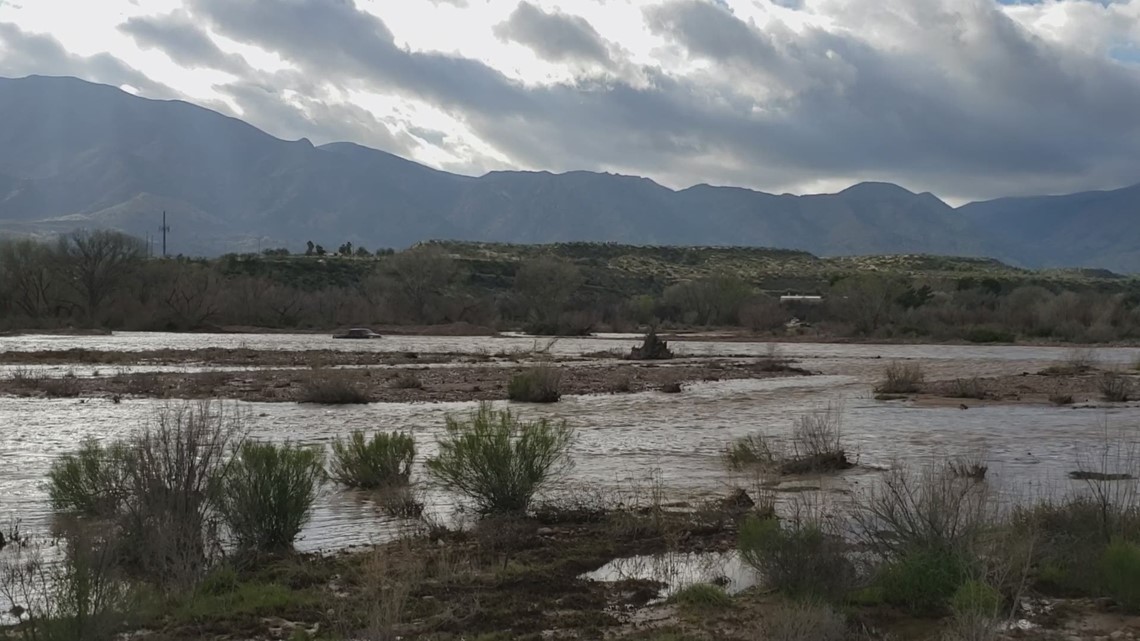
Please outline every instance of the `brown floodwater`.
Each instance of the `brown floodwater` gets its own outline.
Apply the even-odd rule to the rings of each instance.
[[[994,405],[963,410],[953,407],[921,407],[903,402],[873,401],[870,385],[890,359],[919,359],[934,379],[1031,371],[1066,357],[1065,348],[907,345],[780,344],[781,352],[820,376],[697,383],[678,396],[658,393],[568,397],[550,406],[513,405],[522,415],[564,418],[578,430],[573,455],[576,465],[558,487],[564,489],[588,486],[618,493],[659,482],[674,501],[724,493],[730,486],[749,482],[726,471],[720,457],[726,443],[756,431],[787,436],[797,415],[831,406],[841,408],[845,446],[860,466],[822,484],[831,493],[844,494],[870,486],[883,469],[901,460],[912,464],[975,451],[986,451],[992,482],[1017,493],[1057,493],[1071,486],[1066,477],[1083,454],[1104,443],[1105,424],[1114,435],[1135,443],[1140,407],[1080,410],[1028,405]],[[88,436],[103,439],[124,437],[140,427],[167,402],[158,400],[40,399],[0,397],[0,521],[18,518],[28,530],[46,532],[52,519],[43,480],[52,460]],[[322,349],[489,353],[533,350],[533,337],[393,337],[367,341],[344,341],[313,335],[120,334],[90,337],[29,336],[0,338],[0,351],[74,348],[136,350],[165,348],[242,347],[258,349]],[[323,445],[352,430],[409,430],[416,438],[420,461],[433,454],[446,415],[474,410],[474,403],[404,404],[328,407],[282,403],[239,403],[253,438]],[[367,495],[330,486],[325,488],[297,547],[306,550],[331,550],[389,539],[405,524],[385,516]],[[676,342],[682,355],[764,356],[770,348],[767,344],[709,342]],[[630,347],[638,341],[633,335],[558,340],[549,351],[569,355]],[[414,475],[424,490],[429,509],[446,518],[458,503],[455,497],[427,483],[421,466]],[[1104,363],[1132,363],[1140,351],[1133,349],[1102,349],[1095,352]],[[794,479],[787,488],[820,486],[819,479]]]

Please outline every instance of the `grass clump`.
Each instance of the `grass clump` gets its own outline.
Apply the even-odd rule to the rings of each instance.
[[[682,588],[669,598],[669,602],[690,610],[705,610],[724,609],[732,606],[732,599],[722,587],[706,583],[697,583]]]
[[[754,466],[767,467],[773,466],[781,457],[769,439],[762,434],[757,433],[738,438],[725,448],[723,456],[726,465],[730,470],[738,471]]]
[[[485,403],[465,419],[449,416],[446,423],[446,435],[439,440],[439,453],[426,461],[427,471],[445,487],[458,491],[470,498],[481,513],[525,512],[535,494],[555,476],[570,466],[569,450],[574,440],[574,432],[564,421],[556,422],[545,418],[531,422],[523,421],[509,410],[497,410]]]
[[[768,587],[791,597],[832,601],[840,599],[852,585],[855,577],[854,567],[847,555],[846,545],[841,537],[826,531],[818,519],[794,519],[782,522],[774,518],[751,517],[741,524],[738,539],[739,550],[744,561],[758,571]]]
[[[1131,612],[1140,612],[1140,547],[1137,543],[1121,540],[1114,540],[1104,551],[1098,565],[1102,590],[1123,608]]]
[[[114,443],[104,446],[91,437],[82,441],[79,449],[74,453],[65,455],[54,461],[48,474],[48,489],[53,508],[60,511],[72,512],[88,516],[112,516],[127,498],[127,466],[128,446],[123,443]]]
[[[330,466],[330,476],[337,482],[345,486],[367,489],[406,485],[409,481],[415,456],[415,442],[412,436],[403,432],[377,433],[370,440],[366,439],[364,432],[357,430],[352,432],[346,440],[337,437],[332,444],[333,457]]]
[[[308,520],[318,487],[324,481],[323,458],[317,450],[296,445],[247,442],[240,447],[235,458],[220,479],[218,508],[221,516],[241,549],[260,552],[278,552],[290,549],[297,535]]]
[[[984,480],[988,472],[988,466],[986,454],[979,451],[957,456],[949,460],[947,464],[949,472],[958,478],[972,479],[978,481]]]
[[[559,369],[548,366],[540,366],[515,374],[510,380],[508,386],[508,398],[512,401],[534,403],[554,403],[561,399],[560,389],[562,374]]]
[[[884,371],[884,377],[874,390],[877,394],[912,394],[920,391],[920,387],[926,378],[920,363],[906,363],[895,361],[887,365]]]
[[[306,382],[301,391],[299,402],[328,405],[365,404],[372,402],[370,396],[357,384],[351,381],[347,376],[337,373],[316,373]]]

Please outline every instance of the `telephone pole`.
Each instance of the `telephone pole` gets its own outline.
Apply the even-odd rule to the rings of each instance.
[[[166,218],[166,213],[167,212],[163,211],[163,215],[162,226],[159,228],[162,233],[162,257],[165,258],[167,257],[167,232],[170,231],[170,227],[167,225]]]

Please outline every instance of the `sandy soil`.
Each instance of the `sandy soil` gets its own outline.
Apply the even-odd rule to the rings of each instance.
[[[103,397],[112,399],[130,396],[169,398],[220,398],[274,402],[302,402],[310,386],[332,379],[360,390],[373,402],[444,402],[506,399],[509,378],[533,366],[512,363],[476,365],[460,364],[444,367],[423,367],[332,369],[254,369],[238,371],[212,371],[192,373],[134,373],[85,378],[69,377],[58,379],[15,377],[0,379],[0,394],[59,397]],[[578,364],[573,367],[550,363],[562,371],[561,392],[566,395],[643,392],[675,384],[683,386],[691,382],[804,375],[808,372],[777,361],[754,359],[744,362],[737,360],[703,359],[695,360],[643,363],[611,361]]]

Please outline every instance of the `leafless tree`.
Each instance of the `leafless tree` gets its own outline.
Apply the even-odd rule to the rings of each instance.
[[[412,248],[392,256],[387,262],[387,266],[394,279],[398,289],[411,307],[411,312],[416,322],[424,323],[432,320],[429,313],[433,303],[453,286],[460,273],[459,266],[441,248],[427,245]]]
[[[22,239],[0,242],[0,281],[4,290],[0,295],[7,298],[15,309],[32,319],[38,319],[50,313],[53,305],[57,303],[58,293],[57,283],[52,272],[53,254],[49,245],[29,239]]]
[[[103,304],[126,280],[142,261],[146,253],[143,241],[120,232],[108,230],[79,230],[61,237],[58,248],[59,258],[57,266],[62,274],[66,283],[76,294],[78,304],[88,322],[93,325]]]

